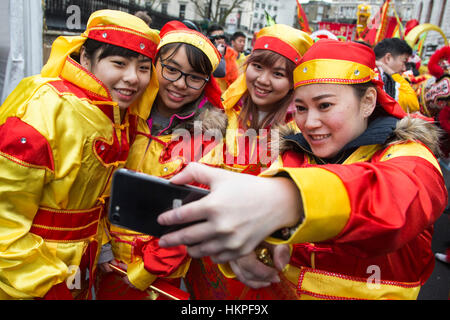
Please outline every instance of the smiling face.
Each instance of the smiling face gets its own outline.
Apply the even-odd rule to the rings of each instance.
[[[101,53],[101,49],[98,49],[90,59],[82,50],[80,56],[80,61],[81,65],[91,72],[97,78],[98,78],[109,91],[113,101],[118,103],[119,108],[123,111],[127,109],[131,104],[139,98],[146,89],[150,81],[151,75],[151,61],[148,57],[141,55],[134,57],[127,57],[116,55],[108,56],[99,60]]]
[[[246,81],[248,92],[253,102],[258,108],[259,111],[271,112],[276,110],[279,106],[279,102],[288,94],[292,87],[292,77],[289,73],[286,63],[285,58],[280,56],[272,65],[260,62],[257,60],[250,60],[246,72]]]
[[[163,67],[162,62],[165,66],[163,68],[167,68],[168,72],[174,72],[178,70],[184,73],[191,75],[191,78],[206,79],[209,75],[196,71],[189,62],[185,46],[183,45],[178,48],[178,50],[174,53],[175,48],[168,51],[161,55],[156,64],[156,71],[159,83],[159,90],[157,100],[157,107],[159,112],[164,116],[168,117],[180,111],[185,105],[198,99],[203,92],[203,88],[199,89],[194,89],[187,86],[185,76],[181,76],[178,80],[174,81],[167,80],[163,75],[162,71]]]
[[[243,52],[244,51],[245,43],[246,40],[245,37],[237,37],[236,39],[231,41],[232,47],[239,53]]]
[[[368,118],[375,108],[376,102],[376,90],[370,87],[361,99],[355,94],[355,90],[349,85],[325,84],[312,84],[298,87],[294,93],[294,100],[297,111],[296,116],[296,123],[315,155],[321,158],[330,158],[336,156],[345,145],[359,136],[366,130],[368,123]]]

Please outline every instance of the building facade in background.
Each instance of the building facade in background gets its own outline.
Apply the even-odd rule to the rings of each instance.
[[[333,0],[329,1],[310,1],[302,5],[309,20],[314,27],[318,28],[318,23],[322,21],[346,23],[356,23],[358,5],[363,4],[370,5],[372,17],[379,10],[384,1],[385,0],[368,0],[364,1],[348,0]],[[404,22],[414,18],[415,7],[417,2],[416,0],[391,0],[391,3],[394,5],[395,9],[399,16]]]
[[[228,36],[237,31],[243,31],[247,36],[246,49],[250,49],[254,34],[266,25],[266,13],[275,19],[277,23],[298,27],[296,0],[43,0],[2,0],[0,7],[2,15],[0,22],[0,98],[4,98],[15,85],[18,79],[37,73],[48,58],[51,44],[56,37],[61,34],[69,35],[78,34],[84,29],[89,16],[93,11],[106,8],[120,10],[132,13],[142,10],[147,12],[152,18],[152,28],[159,29],[168,21],[176,19],[181,21],[185,19],[193,21],[204,31],[212,23],[223,17],[222,24]],[[345,24],[355,24],[358,4],[366,3],[371,6],[371,15],[375,15],[384,1],[380,0],[359,1],[355,0],[312,0],[302,4],[313,32],[317,30],[320,22],[335,22]],[[439,26],[450,40],[450,0],[391,0],[397,13],[404,22],[414,19],[418,20],[420,24],[429,23]],[[430,56],[435,50],[443,45],[444,41],[439,33],[433,31],[428,34],[424,47],[424,56]],[[209,17],[205,12],[205,8],[209,9]],[[238,1],[239,5],[232,7]]]
[[[436,25],[441,28],[445,35],[450,41],[450,7],[449,5],[450,1],[444,0],[415,0],[416,6],[414,12],[413,18],[418,20],[420,24],[429,23]],[[440,34],[433,31],[428,34],[425,44],[424,56],[430,57],[435,50],[444,45],[444,41]]]
[[[151,27],[158,29],[166,22],[173,19],[194,21],[203,32],[210,24],[219,22],[224,27],[226,35],[230,36],[236,31],[243,31],[247,36],[246,49],[251,48],[252,39],[255,33],[266,26],[266,13],[277,21],[275,22],[297,27],[297,0],[113,0],[96,0],[92,1],[78,0],[45,0],[45,4],[65,6],[78,3],[82,6],[88,5],[92,10],[103,5],[114,9],[134,11],[138,8],[144,8],[152,17],[154,22]],[[359,0],[312,0],[302,4],[304,10],[308,18],[310,26],[313,31],[318,30],[320,22],[332,22],[346,24],[356,24],[358,5],[364,3],[370,5],[373,17],[378,11],[385,0],[369,0],[363,1]],[[447,19],[449,7],[448,0],[390,0],[403,23],[415,18],[421,23],[429,22],[438,25],[443,29],[445,34],[450,36],[449,24]],[[442,38],[437,35],[430,33],[426,45],[427,51],[441,44]],[[82,14],[90,14],[89,8],[82,10]]]

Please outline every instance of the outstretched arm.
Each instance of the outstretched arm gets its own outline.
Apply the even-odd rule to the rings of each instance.
[[[210,167],[196,163],[191,163],[178,175],[170,181],[176,184],[187,184],[195,181],[199,183],[209,185],[211,189],[211,193],[199,201],[193,202],[171,211],[161,214],[158,219],[159,223],[165,225],[178,224],[202,220],[206,220],[167,235],[161,238],[159,243],[161,247],[175,246],[183,244],[188,246],[188,253],[195,258],[209,256],[217,263],[223,263],[249,254],[267,237],[279,229],[296,225],[301,219],[301,200],[298,189],[290,179],[281,177],[271,178],[264,178],[240,174]]]

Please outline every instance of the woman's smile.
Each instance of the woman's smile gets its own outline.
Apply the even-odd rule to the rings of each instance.
[[[186,96],[178,92],[168,89],[166,89],[168,96],[171,100],[177,103],[182,102],[184,99],[185,97]]]
[[[270,93],[271,91],[270,90],[266,90],[258,87],[256,85],[255,87],[255,95],[257,95],[257,96],[262,98],[267,97]]]
[[[202,78],[207,78],[208,75],[195,71],[189,62],[185,46],[181,46],[178,50],[172,49],[162,55],[160,59],[158,59],[155,67],[159,82],[158,103],[158,109],[160,113],[168,117],[180,111],[186,105],[198,99],[203,92],[203,89],[194,89],[188,86],[186,82],[186,76],[181,76],[176,80],[172,81],[167,79],[163,76],[163,68],[172,68],[171,72],[176,69],[187,74],[193,74]],[[165,67],[163,67],[162,60],[164,63]]]
[[[135,95],[137,92],[137,90],[133,89],[117,88],[112,89],[117,93],[117,95],[120,100],[129,101],[133,100]]]
[[[330,135],[332,134],[325,134],[317,135],[319,134],[313,135],[309,134],[308,136],[311,140],[313,142],[321,142],[326,139],[332,136]]]

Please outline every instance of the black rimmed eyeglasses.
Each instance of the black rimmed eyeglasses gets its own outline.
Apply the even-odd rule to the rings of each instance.
[[[185,73],[178,69],[169,65],[165,64],[160,61],[162,69],[161,71],[162,75],[165,79],[169,81],[174,82],[178,80],[183,76],[185,81],[186,86],[193,89],[198,90],[202,89],[207,82],[209,81],[209,77],[205,78],[192,74]]]

